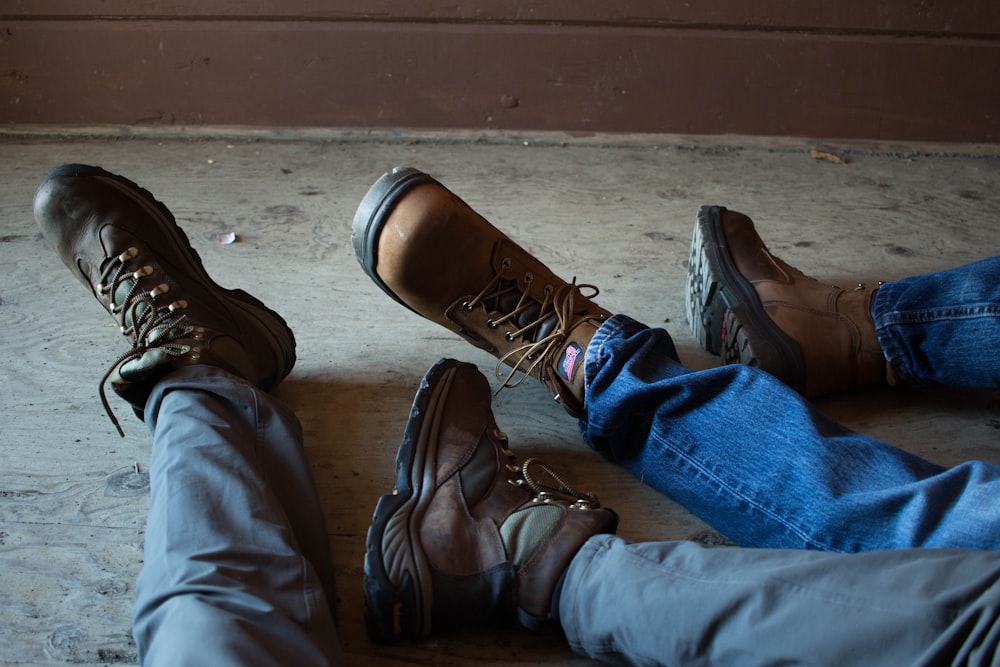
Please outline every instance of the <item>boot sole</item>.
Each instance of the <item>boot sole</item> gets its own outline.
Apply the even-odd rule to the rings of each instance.
[[[378,242],[385,222],[399,201],[413,188],[425,184],[440,184],[434,178],[423,172],[409,167],[398,167],[380,177],[364,196],[354,216],[352,228],[352,243],[356,258],[371,279],[387,294],[397,302],[411,310],[413,309],[402,300],[382,281],[377,272],[377,262]]]
[[[759,368],[773,375],[801,393],[805,388],[805,369],[799,344],[779,328],[767,314],[752,285],[738,271],[730,255],[722,229],[722,214],[725,208],[717,206],[702,206],[698,213],[693,232],[688,268],[688,285],[685,302],[687,318],[692,333],[703,349],[722,358],[725,364],[741,364]]]
[[[243,290],[222,288],[208,274],[197,251],[193,248],[187,235],[178,225],[171,211],[147,190],[128,179],[95,166],[68,164],[55,169],[44,178],[39,188],[52,179],[66,177],[85,177],[101,179],[141,205],[158,224],[174,247],[157,252],[165,255],[169,253],[187,260],[185,268],[193,278],[216,293],[218,299],[234,309],[236,316],[249,323],[262,333],[272,351],[279,351],[275,356],[277,372],[275,378],[261,388],[268,390],[277,385],[291,370],[294,365],[296,344],[293,332],[282,317],[259,300]]]
[[[432,575],[420,540],[418,527],[434,494],[424,494],[425,475],[432,474],[436,461],[440,412],[456,374],[464,367],[472,368],[469,364],[443,358],[426,373],[415,396],[401,445],[396,456],[396,479],[394,493],[380,496],[373,514],[373,522],[367,533],[364,572],[365,619],[368,634],[373,641],[386,643],[400,638],[417,639],[428,636],[431,630],[433,599]]]

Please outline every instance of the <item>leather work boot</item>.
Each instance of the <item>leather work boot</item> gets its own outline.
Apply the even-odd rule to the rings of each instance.
[[[762,368],[806,396],[815,397],[842,390],[886,381],[886,362],[875,333],[870,308],[875,291],[860,284],[852,291],[828,285],[809,277],[771,254],[758,236],[750,217],[718,206],[701,207],[694,228],[689,265],[689,285],[687,295],[687,313],[692,332],[706,350],[721,355],[726,363],[739,363]]]
[[[122,430],[109,405],[104,388],[109,379],[113,390],[130,404],[140,417],[151,389],[164,375],[177,368],[195,363],[221,367],[269,391],[289,373],[295,361],[295,340],[283,318],[243,291],[225,289],[214,283],[168,209],[148,192],[131,181],[97,167],[71,164],[54,169],[40,184],[34,198],[34,214],[42,232],[77,279],[81,281],[112,316],[132,347],[113,362],[99,384],[99,392],[104,408],[121,434]]]
[[[356,257],[370,277],[393,299],[417,313],[448,328],[472,343],[498,357],[497,376],[504,386],[517,386],[529,375],[540,380],[570,413],[579,416],[584,407],[584,353],[595,331],[611,314],[590,301],[597,293],[596,287],[563,281],[430,176],[411,168],[398,168],[380,178],[363,198],[353,222],[353,243]],[[504,363],[512,368],[506,375],[501,372]]]
[[[379,498],[366,539],[364,592],[368,633],[374,641],[424,638],[432,631],[517,620],[530,629],[541,630],[556,622],[551,606],[557,583],[582,545],[594,534],[614,532],[618,515],[600,506],[595,497],[578,493],[542,464],[530,459],[518,465],[492,415],[490,383],[473,365],[444,358],[428,371],[417,392],[396,461],[396,489]],[[544,472],[558,486],[542,485],[534,472]]]

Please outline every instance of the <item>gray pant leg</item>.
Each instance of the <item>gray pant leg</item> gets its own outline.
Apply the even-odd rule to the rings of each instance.
[[[151,496],[144,551],[146,560],[138,579],[133,616],[134,635],[143,665],[315,665],[344,664],[329,603],[333,600],[332,566],[322,511],[302,447],[301,428],[293,413],[267,394],[226,372],[206,367],[190,367],[171,374],[157,386],[146,405],[145,415],[154,439],[150,469]]]
[[[833,667],[980,665],[997,665],[1000,640],[1000,552],[941,550],[909,550],[843,554],[798,550],[707,548],[691,542],[631,543],[613,536],[596,536],[587,542],[566,573],[558,603],[560,620],[574,651],[617,664],[687,666],[823,665]]]

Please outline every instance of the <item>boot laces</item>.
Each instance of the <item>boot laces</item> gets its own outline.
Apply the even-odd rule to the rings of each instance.
[[[542,302],[532,298],[526,290],[520,293],[515,282],[503,279],[503,272],[511,267],[512,261],[505,257],[499,270],[478,295],[462,304],[463,310],[470,311],[481,303],[490,312],[501,312],[500,299],[507,295],[519,295],[518,301],[512,309],[498,317],[487,319],[487,326],[493,329],[512,322],[517,327],[516,317],[532,308],[538,308],[538,312],[532,321],[525,325],[505,332],[504,338],[512,343],[520,339],[526,342],[513,348],[500,357],[494,372],[501,388],[514,388],[521,384],[539,368],[543,368],[561,348],[569,331],[575,326],[576,322],[573,317],[577,298],[594,299],[599,293],[598,287],[590,284],[576,284],[576,278],[556,289],[549,285],[544,288]],[[538,338],[534,338],[542,324],[555,317],[555,325],[551,332]],[[531,284],[534,275],[529,272],[524,275],[524,282]]]
[[[112,374],[124,363],[139,358],[150,349],[159,348],[169,355],[178,357],[191,352],[191,346],[176,342],[191,335],[197,328],[188,319],[184,311],[188,304],[183,300],[173,301],[166,305],[158,305],[157,298],[170,290],[165,282],[148,291],[140,288],[140,279],[154,271],[148,264],[134,271],[129,269],[129,264],[140,254],[137,248],[131,247],[107,261],[101,272],[101,279],[97,287],[99,296],[107,301],[109,311],[119,324],[121,332],[132,343],[132,348],[114,360],[99,382],[99,395],[106,413],[122,437],[124,432],[108,401],[105,387]],[[120,303],[116,302],[118,292],[123,285],[130,283],[130,288]]]
[[[499,441],[499,450],[509,459],[505,466],[507,471],[517,476],[507,480],[511,484],[525,489],[535,494],[533,501],[543,503],[561,500],[578,509],[596,509],[601,507],[597,497],[591,492],[582,493],[566,481],[562,476],[555,472],[546,464],[534,457],[529,457],[519,466],[515,455],[507,446],[507,435],[497,429],[494,434]],[[543,480],[536,476],[534,469],[541,471],[548,479]]]

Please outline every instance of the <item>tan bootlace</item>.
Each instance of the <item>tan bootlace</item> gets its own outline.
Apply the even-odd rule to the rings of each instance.
[[[148,291],[139,289],[139,279],[152,273],[154,269],[148,265],[131,272],[126,265],[138,255],[138,248],[131,247],[110,260],[102,270],[100,282],[97,286],[98,294],[107,301],[110,312],[119,324],[121,332],[132,344],[132,349],[118,357],[102,377],[99,384],[99,395],[106,413],[122,437],[124,432],[107,399],[105,385],[116,369],[126,362],[139,358],[150,349],[159,348],[172,356],[180,356],[191,352],[190,346],[176,343],[177,339],[189,336],[197,327],[187,322],[187,315],[182,312],[188,305],[184,300],[174,301],[164,306],[157,306],[156,298],[169,291],[169,284],[163,283]],[[120,305],[115,301],[117,290],[128,280],[134,281]]]
[[[486,325],[491,328],[496,328],[514,319],[529,308],[540,306],[538,314],[532,322],[518,329],[505,332],[504,337],[507,341],[512,342],[535,331],[545,321],[555,315],[556,325],[551,332],[541,338],[516,347],[501,356],[495,367],[495,375],[502,388],[519,386],[540,366],[544,366],[551,356],[558,353],[568,333],[575,324],[573,320],[577,295],[585,299],[592,299],[599,294],[598,287],[588,284],[576,285],[576,277],[556,290],[549,284],[544,289],[541,303],[528,295],[528,290],[522,291],[515,307],[500,317],[488,319]],[[502,279],[503,272],[511,267],[512,261],[508,258],[503,260],[500,269],[478,295],[461,305],[467,313],[481,303],[486,304],[488,310],[499,312],[500,298],[505,295],[519,292],[515,282]],[[532,283],[533,275],[529,272],[524,275],[524,283]],[[510,366],[509,372],[504,373],[505,364]],[[584,294],[585,289],[591,293]]]
[[[495,430],[494,435],[501,444],[498,445],[501,453],[510,460],[505,466],[508,472],[518,476],[507,481],[511,484],[520,487],[525,487],[535,494],[534,501],[544,503],[554,500],[562,500],[579,509],[595,509],[601,507],[597,498],[592,492],[581,493],[547,465],[536,458],[530,457],[519,466],[515,455],[506,445],[508,438],[502,431]],[[543,483],[530,471],[533,467],[538,468],[549,477],[549,483]]]

